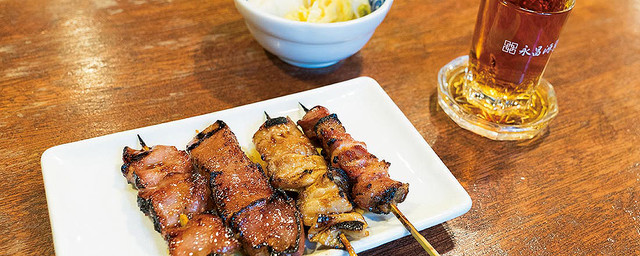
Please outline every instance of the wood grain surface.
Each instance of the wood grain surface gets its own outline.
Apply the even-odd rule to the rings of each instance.
[[[436,97],[436,74],[440,68],[454,58],[469,52],[479,0],[396,0],[388,16],[362,51],[332,67],[311,71],[289,66],[261,48],[250,34],[231,0],[188,1],[184,0],[0,0],[0,255],[53,255],[54,250],[39,158],[45,149],[56,145],[212,112],[310,89],[361,76],[370,76],[377,80],[419,131],[472,197],[473,207],[465,215],[423,231],[423,235],[444,255],[640,255],[640,71],[640,0],[579,0],[567,23],[545,74],[556,90],[560,111],[547,132],[535,140],[520,142],[494,142],[461,129],[438,108]],[[365,252],[360,255],[422,255],[421,247],[409,236]]]

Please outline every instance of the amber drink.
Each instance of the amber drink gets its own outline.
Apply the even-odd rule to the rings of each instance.
[[[459,125],[464,128],[489,138],[499,140],[515,140],[532,138],[545,128],[557,113],[557,102],[553,88],[542,76],[551,55],[556,49],[559,43],[559,35],[576,0],[481,0],[469,56],[464,56],[454,60],[441,69],[439,75],[438,100],[444,111]]]
[[[506,113],[528,105],[533,91],[545,69],[550,56],[559,42],[558,37],[573,4],[574,0],[486,0],[481,2],[469,57],[469,66],[467,70],[467,96],[473,103],[482,105],[490,110]]]

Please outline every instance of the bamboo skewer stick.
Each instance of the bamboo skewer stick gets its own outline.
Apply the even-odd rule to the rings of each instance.
[[[345,247],[345,250],[347,250],[350,256],[357,256],[357,254],[347,238],[342,232],[339,236],[341,241]]]
[[[391,204],[391,209],[394,214],[411,234],[414,238],[423,248],[430,256],[441,256],[433,247],[418,231],[397,207],[395,204]]]

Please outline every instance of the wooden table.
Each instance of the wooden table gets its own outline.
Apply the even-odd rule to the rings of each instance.
[[[309,71],[289,66],[265,51],[253,40],[231,0],[201,1],[169,0],[2,0],[0,7],[0,255],[52,255],[54,251],[39,159],[44,150],[55,145],[212,112],[310,89],[361,76],[374,77],[411,121],[471,196],[474,205],[467,214],[421,232],[444,255],[640,255],[640,36],[640,2],[632,0],[605,1],[578,0],[544,76],[554,84],[561,111],[546,134],[535,140],[523,142],[494,142],[461,129],[438,108],[436,97],[436,75],[440,67],[456,57],[468,53],[479,1],[396,0],[388,16],[365,48],[357,54],[333,67]],[[409,255],[422,253],[421,248],[410,236],[360,254],[365,255]]]

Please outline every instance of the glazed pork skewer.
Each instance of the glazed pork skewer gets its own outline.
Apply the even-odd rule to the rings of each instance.
[[[379,159],[367,151],[365,143],[354,140],[338,119],[336,114],[331,114],[328,109],[321,106],[316,106],[308,111],[298,123],[309,138],[321,144],[324,154],[331,166],[342,169],[346,172],[352,184],[352,189],[351,193],[354,201],[358,206],[371,212],[388,214],[391,210],[390,205],[403,202],[408,192],[409,184],[396,181],[390,178],[388,171],[390,163]]]
[[[304,231],[302,227],[302,219],[292,200],[288,198],[283,191],[276,190],[270,185],[269,180],[259,165],[252,162],[242,151],[234,134],[224,122],[219,120],[198,134],[188,145],[187,149],[195,165],[202,173],[210,178],[210,186],[215,204],[224,221],[237,233],[245,251],[251,255],[301,255],[304,250]]]
[[[186,152],[178,150],[174,147],[159,145],[149,148],[138,135],[142,150],[136,150],[126,146],[123,151],[123,159],[124,163],[121,170],[128,182],[138,190],[138,204],[142,212],[151,218],[154,223],[154,228],[163,235],[169,246],[169,253],[173,256],[193,255],[197,256],[216,255],[229,255],[234,253],[240,245],[231,232],[223,223],[221,218],[211,212],[213,208],[210,192],[205,178],[193,170],[191,162]]]
[[[346,248],[351,255],[356,255],[345,235],[346,234],[353,238],[359,238],[369,234],[366,230],[367,224],[363,216],[359,213],[355,212],[348,198],[348,184],[343,171],[333,168],[329,168],[323,158],[305,135],[300,131],[295,123],[287,117],[272,118],[265,112],[267,119],[253,136],[253,141],[262,159],[267,162],[266,172],[275,187],[300,193],[296,204],[303,215],[304,225],[310,227],[308,237],[311,242],[317,242],[323,245],[335,248]]]
[[[341,123],[336,114],[331,114],[327,108],[318,105],[309,110],[300,104],[306,113],[298,123],[306,136],[320,144],[323,149],[323,153],[332,166],[345,170],[352,184],[351,196],[357,205],[372,212],[386,214],[393,212],[413,236],[430,255],[439,255],[437,252],[404,216],[397,208],[397,204],[404,201],[408,192],[409,184],[396,181],[390,178],[388,171],[390,163],[379,159],[374,155],[368,152],[365,143],[354,140]]]

